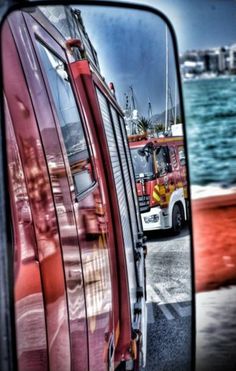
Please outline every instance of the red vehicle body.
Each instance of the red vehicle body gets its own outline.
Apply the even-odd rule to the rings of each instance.
[[[135,174],[137,191],[142,221],[143,229],[147,231],[151,230],[172,228],[176,232],[180,231],[184,221],[187,217],[187,185],[186,168],[183,137],[177,137],[149,138],[145,135],[134,135],[129,137],[129,143],[131,151]]]
[[[122,361],[133,361],[133,368],[138,370],[141,351],[145,359],[146,315],[144,277],[144,243],[128,144],[125,134],[123,115],[113,96],[93,64],[86,60],[76,60],[67,48],[63,37],[40,11],[32,10],[12,13],[4,23],[2,31],[2,47],[6,128],[12,232],[14,255],[14,288],[17,364],[19,370],[108,370],[121,367]]]

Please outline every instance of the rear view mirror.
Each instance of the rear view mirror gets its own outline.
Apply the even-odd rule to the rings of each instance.
[[[147,370],[179,367],[188,371],[192,365],[192,290],[190,233],[188,215],[188,171],[180,156],[185,147],[183,107],[175,37],[171,25],[162,15],[146,7],[113,3],[105,6],[97,0],[96,5],[82,4],[67,6],[33,6],[10,13],[3,23],[1,51],[4,99],[4,121],[9,190],[10,229],[8,235],[14,253],[9,262],[14,279],[11,288],[14,294],[10,345],[16,343],[15,356],[19,370],[46,369],[49,364],[51,370],[137,370],[143,367]],[[28,223],[21,223],[20,216],[26,209]]]

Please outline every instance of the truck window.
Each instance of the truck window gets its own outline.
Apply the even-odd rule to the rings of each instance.
[[[185,166],[186,164],[186,160],[185,155],[184,146],[179,146],[178,148],[179,158],[180,164],[181,166]]]
[[[168,147],[161,147],[156,150],[156,162],[158,175],[159,177],[163,176],[167,174],[167,166],[170,162],[169,156],[169,152]]]
[[[136,179],[140,178],[140,174],[144,174],[145,177],[153,177],[153,159],[151,155],[147,156],[144,156],[140,155],[139,150],[142,148],[133,148],[131,149],[131,153],[133,164]]]
[[[177,156],[176,152],[175,147],[171,146],[170,148],[169,146],[169,152],[170,156],[171,164],[174,169],[177,169],[178,167],[178,163]]]
[[[38,48],[47,77],[53,99],[63,138],[74,181],[76,193],[79,195],[89,189],[94,184],[94,180],[87,142],[86,143],[85,134],[82,125],[80,115],[76,103],[72,88],[66,68],[65,63],[45,47],[41,42],[37,41]]]

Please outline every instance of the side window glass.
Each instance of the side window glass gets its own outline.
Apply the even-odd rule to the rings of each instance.
[[[65,63],[38,41],[37,43],[44,69],[47,77],[54,103],[68,157],[73,177],[77,196],[89,189],[94,182],[90,157],[80,116],[76,103],[73,91],[66,68]]]
[[[168,171],[168,164],[170,163],[169,156],[168,148],[166,147],[159,147],[156,151],[156,161],[158,176],[161,176],[159,177],[166,175]]]
[[[186,164],[186,160],[185,155],[184,146],[179,146],[178,149],[180,164],[181,166],[185,166]]]
[[[170,161],[173,168],[176,169],[178,168],[178,161],[177,159],[175,147],[171,146],[169,149]]]

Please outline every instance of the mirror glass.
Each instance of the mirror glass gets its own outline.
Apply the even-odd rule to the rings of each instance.
[[[138,219],[147,238],[144,246],[146,280],[142,278],[143,288],[146,282],[146,318],[142,323],[142,356],[138,366],[145,366],[145,370],[191,369],[192,321],[192,288],[188,181],[184,132],[184,123],[173,35],[167,23],[159,16],[153,13],[137,9],[97,6],[73,6],[36,7],[15,12],[6,19],[3,37],[5,110],[5,119],[8,126],[14,126],[17,120],[31,120],[35,113],[35,127],[40,127],[40,137],[32,145],[35,134],[32,129],[26,142],[21,131],[10,129],[8,135],[10,145],[8,151],[10,173],[19,215],[28,207],[29,199],[34,197],[33,216],[28,217],[31,221],[38,212],[41,216],[40,223],[31,224],[25,232],[24,259],[16,257],[16,316],[20,318],[23,306],[17,281],[35,252],[33,239],[29,242],[30,228],[36,228],[36,237],[43,246],[39,258],[43,269],[51,269],[58,278],[57,290],[63,290],[63,271],[56,271],[49,258],[56,252],[56,237],[64,241],[63,255],[68,298],[61,302],[61,327],[57,330],[64,333],[64,350],[71,343],[78,355],[73,359],[78,369],[86,369],[87,350],[90,349],[89,360],[94,369],[105,369],[106,361],[121,370],[128,369],[128,356],[118,349],[121,323],[114,329],[114,319],[118,310],[116,294],[109,284],[108,271],[104,267],[116,252],[109,252],[105,245],[113,233],[105,228],[106,222],[104,207],[120,213],[121,223],[124,229],[125,217],[117,206],[109,204],[109,193],[117,192],[118,198],[122,196],[122,189],[111,187],[104,191],[95,179],[103,177],[103,166],[110,168],[100,155],[100,143],[105,133],[108,138],[110,120],[117,131],[107,144],[111,158],[117,151],[120,162],[125,155],[134,174],[126,198],[134,197],[138,205],[139,215],[129,211],[131,225]],[[21,65],[29,88],[23,96],[11,91],[14,81],[11,75],[20,76]],[[40,272],[36,266],[30,266],[44,291],[51,298],[56,295],[54,288],[47,282],[40,281]],[[45,349],[48,333],[38,332],[35,338],[35,348]],[[27,351],[27,340],[24,344],[18,337],[18,360],[25,367],[24,358]],[[72,234],[78,235],[81,254],[76,263],[73,259],[76,249],[72,251]],[[67,305],[71,311],[70,326],[75,328],[72,337],[66,335],[68,324],[63,315]],[[43,326],[43,314],[44,303],[41,296],[33,303],[38,309],[38,321]],[[76,301],[83,291],[82,278],[87,282],[85,290],[86,311],[82,305],[76,307]],[[135,321],[131,313],[132,331],[131,354],[137,354],[135,342]],[[54,326],[54,299],[48,301],[47,311],[51,316],[50,326]],[[50,176],[50,183],[42,190],[41,185],[47,180],[38,175],[46,168]],[[80,343],[87,335],[88,347],[83,359],[78,349],[85,346]],[[129,284],[129,294],[132,312],[134,290],[130,279]],[[29,310],[33,305],[30,297],[24,296],[25,304]],[[60,349],[61,343],[56,338],[47,340]],[[59,237],[54,234],[57,223],[62,226]],[[84,128],[84,121],[94,122],[94,127]],[[120,314],[126,302],[125,296],[120,301]],[[63,357],[61,365],[66,368],[69,358]],[[131,152],[121,152],[124,142]],[[72,199],[75,221],[69,208]],[[140,269],[141,264],[137,255],[136,271]],[[97,108],[90,112],[93,101],[96,100]],[[27,338],[28,334],[20,329],[18,333]],[[118,130],[125,138],[125,142],[119,139]],[[143,302],[140,311],[135,307],[136,314],[144,311]],[[72,189],[71,195],[66,196],[66,189]],[[147,324],[147,336],[144,335],[145,320]],[[106,346],[99,346],[106,336]],[[85,89],[91,78],[94,84]],[[32,180],[28,189],[26,184],[28,178]],[[11,60],[11,73],[6,67]],[[24,163],[23,157],[28,155],[28,163]],[[123,229],[123,239],[129,238]],[[104,97],[109,95],[110,106]],[[19,229],[17,236],[22,236],[23,231]],[[25,130],[31,130],[26,121]],[[63,139],[62,154],[59,149]],[[78,61],[89,61],[78,65]],[[14,106],[19,110],[13,114]],[[57,216],[52,215],[55,207]],[[22,152],[17,153],[17,145]],[[53,198],[49,196],[52,188]],[[119,282],[126,279],[123,275]],[[51,124],[55,120],[55,129]],[[22,262],[17,266],[17,259]]]
[[[183,188],[184,203],[187,201],[187,186],[185,152],[183,137],[183,118],[181,110],[173,42],[168,26],[161,18],[145,12],[123,9],[80,7],[84,24],[97,53],[101,71],[107,82],[113,81],[116,98],[124,113],[127,133],[130,145],[140,207],[143,228],[146,235],[148,252],[146,259],[148,324],[147,361],[146,370],[178,367],[186,369],[190,368],[191,340],[191,277],[190,254],[190,234],[188,221],[179,220],[179,208],[173,209],[180,199],[178,193]],[[169,229],[167,214],[172,218],[176,218],[176,231]],[[181,232],[177,226],[181,222]],[[144,156],[139,152],[143,149]]]

